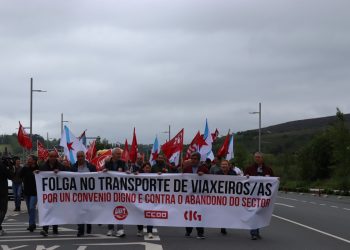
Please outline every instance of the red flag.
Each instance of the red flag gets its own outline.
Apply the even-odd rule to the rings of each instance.
[[[194,152],[195,152],[199,151],[200,147],[207,144],[204,139],[203,136],[204,135],[201,135],[199,131],[198,131],[196,135],[193,139],[186,152],[185,160],[190,159],[191,154]]]
[[[48,158],[49,154],[48,150],[46,149],[42,143],[38,140],[37,143],[37,150],[38,158],[44,160],[46,160]]]
[[[184,129],[182,129],[175,137],[161,146],[161,149],[167,158],[170,159],[173,154],[180,151],[181,152],[183,148],[183,141]]]
[[[133,137],[131,147],[129,154],[130,159],[132,163],[135,163],[137,158],[138,148],[136,136],[135,127],[134,128]]]
[[[230,134],[228,131],[228,133],[223,144],[219,150],[218,149],[217,157],[220,157],[225,158],[228,152],[230,140]]]
[[[23,127],[19,121],[18,139],[19,144],[23,147],[29,150],[32,149],[32,141],[28,134],[25,131]]]
[[[86,160],[90,162],[91,162],[91,161],[95,156],[97,151],[96,148],[96,140],[95,140],[91,142],[90,143],[90,144],[86,153]]]
[[[218,138],[219,132],[217,128],[214,133],[211,133],[212,137],[213,142],[214,141]]]
[[[112,154],[112,150],[109,150],[107,151],[91,160],[91,163],[96,166],[96,170],[99,171],[101,171],[103,169],[106,158],[110,157]]]
[[[125,143],[124,149],[122,155],[122,159],[126,162],[128,162],[130,159],[128,144],[127,140],[126,138]]]

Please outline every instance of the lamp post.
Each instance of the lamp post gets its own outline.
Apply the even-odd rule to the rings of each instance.
[[[258,144],[259,152],[261,152],[261,102],[259,102],[259,111],[251,112],[248,113],[253,114],[259,114],[259,136],[258,140],[259,140]]]
[[[32,138],[32,123],[33,107],[33,92],[48,92],[46,91],[37,89],[39,90],[37,90],[33,89],[33,78],[31,78],[30,81],[30,138]]]
[[[161,133],[165,133],[168,134],[169,141],[170,141],[171,135],[171,127],[169,124],[169,128],[168,131],[164,131]]]
[[[64,122],[68,122],[70,121],[65,121],[63,118],[63,113],[61,113],[61,135],[62,137],[63,130],[63,126]]]

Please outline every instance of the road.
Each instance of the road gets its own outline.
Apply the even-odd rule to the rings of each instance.
[[[76,225],[64,225],[59,228],[60,232],[58,236],[49,235],[46,239],[40,235],[38,230],[32,233],[26,231],[27,223],[27,214],[22,203],[23,212],[13,212],[13,202],[9,201],[9,211],[3,224],[6,234],[0,237],[0,249],[35,249],[39,250],[68,249],[76,249],[80,250],[91,249],[121,249],[172,250],[179,249],[183,250],[190,249],[253,249],[265,250],[276,249],[350,249],[350,198],[339,198],[334,196],[324,197],[313,196],[309,194],[286,193],[280,192],[276,201],[273,215],[270,226],[261,230],[263,240],[251,241],[247,230],[229,230],[226,236],[221,235],[219,229],[206,229],[206,240],[199,240],[194,237],[190,238],[184,238],[184,228],[166,227],[157,227],[154,233],[157,237],[150,239],[136,236],[136,226],[125,226],[127,236],[123,239],[105,236],[107,230],[106,226],[93,225],[93,235],[76,238]]]

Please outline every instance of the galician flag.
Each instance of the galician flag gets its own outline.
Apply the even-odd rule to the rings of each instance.
[[[226,156],[226,160],[230,160],[234,158],[234,136],[232,133],[230,140],[230,142],[228,148],[228,152]]]
[[[208,158],[212,160],[214,159],[214,155],[212,151],[212,145],[213,139],[211,133],[210,134],[208,123],[206,118],[206,120],[205,129],[203,137],[206,143],[206,145],[204,145],[201,147],[199,153],[200,151],[201,157],[201,161],[205,161]]]
[[[82,151],[86,152],[87,150],[83,144],[82,141],[79,140],[79,138],[75,137],[72,133],[68,128],[67,126],[64,126],[64,128],[63,132],[61,136],[60,145],[61,146],[64,148],[64,153],[67,158],[68,159],[69,159],[72,164],[75,164],[76,160],[76,154],[78,151]]]
[[[154,142],[154,143],[152,147],[152,149],[149,161],[151,165],[152,166],[156,164],[156,160],[158,157],[160,151],[160,147],[158,142],[157,135]]]

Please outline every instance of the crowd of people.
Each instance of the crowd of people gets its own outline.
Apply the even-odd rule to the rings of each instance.
[[[13,190],[15,207],[15,211],[20,211],[21,207],[21,203],[22,191],[27,208],[29,225],[27,230],[33,232],[36,228],[36,217],[37,193],[35,179],[35,173],[42,171],[52,171],[57,173],[58,171],[85,172],[96,172],[96,167],[84,159],[86,154],[82,151],[77,152],[77,160],[75,164],[71,164],[66,158],[60,159],[56,151],[50,151],[46,161],[38,161],[37,157],[33,155],[28,156],[26,163],[22,168],[19,158],[16,160],[13,166],[0,166],[0,192],[1,196],[0,203],[0,235],[5,234],[1,225],[4,219],[7,209],[8,196],[7,191],[7,179],[11,179],[13,183]],[[204,162],[200,161],[201,157],[200,153],[196,152],[192,153],[190,159],[186,160],[179,167],[173,164],[169,164],[163,155],[159,155],[155,164],[151,165],[149,162],[145,162],[142,156],[139,154],[135,163],[125,162],[122,158],[122,149],[118,148],[114,148],[112,152],[112,156],[105,160],[103,172],[112,171],[125,172],[131,174],[139,174],[156,173],[160,174],[173,173],[186,173],[202,175],[206,174],[229,175],[262,176],[273,176],[273,172],[271,168],[265,165],[263,155],[258,152],[254,154],[254,163],[245,169],[244,173],[234,163],[224,159],[214,159],[212,162],[209,158]],[[125,237],[124,226],[120,224],[116,225],[111,224],[106,227],[108,227],[107,236]],[[79,224],[77,227],[77,238],[92,233],[92,224]],[[261,238],[259,229],[250,230],[251,240],[256,240]],[[196,229],[198,239],[205,239],[204,228],[198,226]],[[47,238],[49,231],[49,225],[45,225],[39,233]],[[137,225],[137,236],[143,236],[143,225]],[[147,236],[153,239],[152,226],[148,224],[147,229]],[[185,227],[185,236],[190,237],[193,230],[191,227]],[[59,234],[58,225],[52,225],[52,234]],[[221,234],[226,235],[228,230],[221,228]]]

